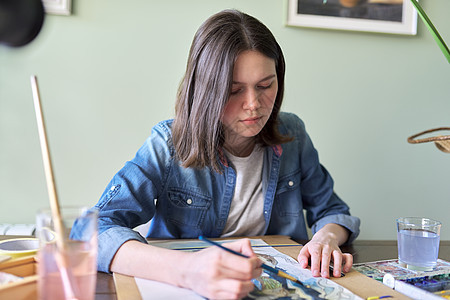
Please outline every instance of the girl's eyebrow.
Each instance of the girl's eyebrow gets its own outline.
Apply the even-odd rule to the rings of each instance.
[[[271,75],[265,77],[258,81],[258,82],[262,82],[270,79],[276,77],[276,75],[275,74],[271,74]],[[243,82],[236,81],[232,81],[232,84],[240,84]]]

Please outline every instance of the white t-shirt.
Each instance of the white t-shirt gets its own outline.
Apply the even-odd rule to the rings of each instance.
[[[264,149],[256,145],[252,153],[247,157],[238,157],[234,156],[227,151],[224,151],[236,172],[236,183],[228,218],[223,232],[222,237],[235,236],[255,236],[264,234],[265,222],[263,213],[264,205],[264,198],[262,190],[262,173]]]

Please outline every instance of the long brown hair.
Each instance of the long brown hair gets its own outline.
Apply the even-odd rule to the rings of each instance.
[[[275,61],[278,86],[278,90],[272,113],[263,129],[257,136],[257,142],[264,146],[272,146],[292,139],[282,135],[277,131],[277,118],[282,102],[284,90],[285,62],[281,48],[268,28],[255,18],[236,10],[225,10],[208,18],[200,27],[195,35],[190,50],[185,75],[179,87],[175,109],[175,118],[172,129],[175,151],[183,166],[201,168],[208,166],[220,172],[221,170],[217,154],[224,142],[224,133],[221,118],[225,106],[230,94],[234,64],[238,55],[245,50],[251,50],[258,51]]]

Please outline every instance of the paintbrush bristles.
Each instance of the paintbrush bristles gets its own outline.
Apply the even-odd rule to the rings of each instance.
[[[277,275],[281,277],[283,277],[292,281],[296,282],[297,280],[297,279],[283,272],[279,271]]]
[[[303,284],[302,282],[288,274],[279,270],[277,275],[281,277],[285,278],[299,284],[304,286],[308,288],[310,288],[310,286],[308,285]]]

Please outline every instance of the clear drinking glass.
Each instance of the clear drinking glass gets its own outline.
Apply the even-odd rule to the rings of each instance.
[[[95,295],[97,272],[97,237],[98,233],[97,224],[98,212],[94,209],[90,209],[86,207],[61,207],[62,220],[65,228],[64,237],[64,248],[62,251],[57,245],[54,224],[50,209],[41,210],[37,213],[36,220],[36,234],[39,240],[40,246],[38,253],[38,298],[47,300],[54,299],[67,299],[72,298],[80,300],[93,300]],[[69,236],[72,226],[76,221],[78,226],[83,226],[83,230],[81,235],[76,237]]]
[[[437,263],[439,249],[441,222],[435,220],[419,217],[401,217],[396,220],[397,226],[398,255],[399,263],[407,267],[408,269],[426,271],[433,270]]]

